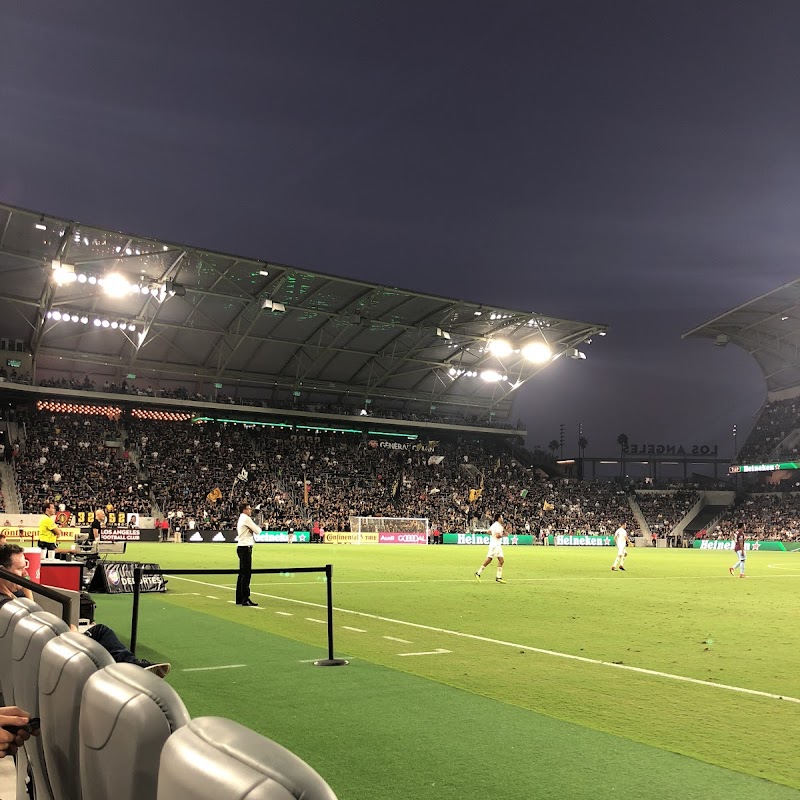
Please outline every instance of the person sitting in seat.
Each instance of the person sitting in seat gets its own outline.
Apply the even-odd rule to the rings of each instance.
[[[155,663],[144,659],[138,659],[129,649],[125,647],[111,628],[103,624],[94,624],[83,632],[107,650],[114,660],[119,663],[133,663],[163,678],[170,672],[171,666],[168,662]],[[29,578],[23,549],[19,545],[7,544],[0,547],[0,568],[18,577]],[[33,597],[30,590],[22,588],[19,584],[0,578],[0,606],[12,599],[26,597],[32,601]],[[74,626],[70,626],[73,631],[79,630]]]

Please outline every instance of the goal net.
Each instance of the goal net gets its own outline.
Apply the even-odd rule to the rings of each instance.
[[[372,517],[350,516],[350,533],[372,533],[417,534],[419,543],[426,543],[429,532],[429,518],[397,517]]]

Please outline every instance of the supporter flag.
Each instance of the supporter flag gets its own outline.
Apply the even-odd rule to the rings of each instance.
[[[396,479],[393,484],[392,491],[392,500],[395,502],[399,502],[401,493],[402,486],[404,481],[404,475],[402,472],[400,478]]]
[[[442,463],[444,459],[444,456],[431,455],[428,459],[428,465],[438,465]]]
[[[520,491],[520,498],[525,499],[527,495],[529,490],[527,488]]]
[[[309,495],[309,482],[305,478],[305,473],[303,478],[304,488],[304,506],[308,507]]]
[[[248,478],[248,473],[247,469],[243,467],[237,476],[237,479],[243,481],[243,482],[247,482]]]
[[[543,511],[551,511],[555,509],[554,504],[550,503],[549,502],[545,500],[542,507]]]
[[[480,488],[475,489],[469,489],[469,503],[473,503],[481,497],[483,489]]]
[[[207,498],[208,502],[212,503],[222,498],[222,493],[219,487],[216,487],[208,493]]]

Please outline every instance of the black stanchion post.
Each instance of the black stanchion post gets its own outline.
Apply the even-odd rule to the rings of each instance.
[[[136,650],[138,622],[140,593],[140,589],[142,576],[142,568],[139,566],[134,566],[134,586],[131,631],[130,644],[130,650],[134,655]]]
[[[340,666],[349,664],[348,660],[334,658],[333,627],[332,575],[332,564],[327,564],[325,568],[327,593],[327,616],[328,638],[328,658],[313,662],[315,666]]]

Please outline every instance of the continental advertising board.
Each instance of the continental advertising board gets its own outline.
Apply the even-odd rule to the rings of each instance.
[[[34,546],[39,538],[39,528],[30,526],[3,526],[0,530],[9,543],[17,544],[27,546]],[[58,538],[59,547],[63,544],[71,545],[74,544],[76,537],[80,532],[80,528],[72,527],[61,528],[62,533]]]

